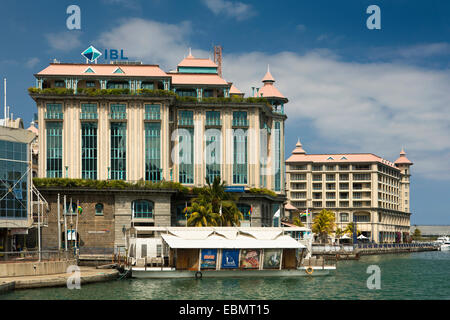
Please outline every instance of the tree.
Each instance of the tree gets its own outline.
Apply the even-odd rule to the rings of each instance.
[[[329,211],[325,209],[324,209],[313,219],[312,231],[318,235],[320,239],[321,243],[326,243],[328,236],[328,234],[333,232],[335,227],[335,214],[331,211]]]
[[[337,237],[339,237],[343,235],[344,234],[344,230],[343,230],[340,228],[336,228],[335,235]]]
[[[353,236],[353,234],[355,226],[354,222],[349,222],[351,223],[348,223],[346,227],[343,232],[343,233],[347,234],[351,234],[349,235]],[[362,233],[361,232],[360,230],[357,230],[357,234],[358,236]]]
[[[204,226],[207,221],[208,225],[223,226],[240,226],[240,222],[243,218],[243,214],[239,210],[236,204],[238,197],[232,193],[226,192],[226,183],[221,181],[221,177],[215,177],[212,185],[207,177],[206,180],[207,185],[200,189],[199,196],[192,201],[193,205],[187,209],[192,214],[196,211],[199,213],[193,218],[188,220],[188,225]],[[196,208],[192,207],[196,204]],[[200,215],[202,219],[198,218]]]
[[[293,220],[293,224],[300,227],[304,227],[304,225],[299,217],[295,217]]]
[[[419,240],[421,237],[421,230],[416,227],[413,234],[412,238],[415,240]]]
[[[217,226],[218,216],[217,214],[212,212],[212,207],[211,203],[204,202],[202,199],[194,199],[191,206],[186,208],[185,211],[189,213],[189,217],[186,223],[190,226],[200,227],[211,226]]]

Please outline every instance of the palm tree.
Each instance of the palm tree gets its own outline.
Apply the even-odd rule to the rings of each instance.
[[[194,199],[191,206],[186,208],[185,211],[190,213],[187,222],[189,226],[201,227],[208,226],[216,226],[219,218],[217,214],[212,212],[212,203],[205,202],[200,199]]]
[[[195,203],[206,208],[208,212],[203,212],[200,216],[205,217],[206,221],[209,221],[209,225],[212,225],[212,221],[213,219],[216,226],[227,226],[240,225],[240,221],[243,220],[243,215],[238,209],[236,204],[238,197],[234,194],[225,191],[226,183],[221,181],[220,177],[216,176],[212,184],[211,184],[207,176],[206,181],[207,185],[201,189],[197,198],[193,199],[193,205]],[[191,206],[187,211],[194,213],[195,209]],[[207,219],[206,216],[210,216]],[[205,225],[204,221],[202,225]]]
[[[341,228],[337,228],[335,232],[335,236],[338,237],[342,236],[345,232]]]
[[[348,234],[353,235],[354,230],[355,226],[354,222],[349,222],[351,223],[348,223],[346,227],[343,232],[343,233],[347,233]],[[361,231],[359,230],[357,230],[357,235],[360,235],[361,233]]]
[[[314,233],[318,234],[321,241],[325,243],[327,239],[328,234],[333,232],[335,227],[335,214],[331,211],[329,211],[325,209],[323,209],[314,219],[313,221],[312,230]]]
[[[304,227],[304,226],[303,222],[302,222],[300,217],[295,217],[293,220],[293,224],[300,227]]]

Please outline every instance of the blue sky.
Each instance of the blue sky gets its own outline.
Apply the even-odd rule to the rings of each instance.
[[[450,224],[450,89],[450,18],[450,2],[433,0],[425,1],[400,0],[382,1],[349,0],[345,1],[249,1],[215,0],[167,1],[100,0],[92,1],[3,1],[0,16],[2,47],[0,55],[0,76],[8,78],[8,102],[15,117],[22,117],[27,127],[37,109],[25,90],[34,84],[34,75],[55,58],[63,62],[83,62],[80,53],[91,44],[100,49],[123,49],[129,59],[158,64],[166,71],[174,68],[191,46],[194,56],[207,58],[214,43],[224,47],[224,75],[227,81],[233,81],[240,90],[249,94],[252,86],[260,86],[268,63],[279,90],[291,100],[287,106],[286,151],[288,156],[299,137],[306,151],[312,153],[353,152],[371,152],[391,161],[396,159],[402,146],[414,163],[411,194],[412,224]],[[66,27],[66,7],[75,3],[81,7],[81,30],[69,31]],[[366,26],[366,8],[373,3],[381,7],[381,30],[368,30]]]

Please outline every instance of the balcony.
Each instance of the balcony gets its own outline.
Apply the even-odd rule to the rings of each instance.
[[[206,119],[205,124],[207,126],[221,126],[221,120],[219,119],[212,118],[210,119]]]
[[[161,120],[160,112],[145,112],[144,115],[144,120]]]
[[[194,124],[194,123],[193,119],[185,118],[180,118],[182,119],[178,119],[178,125],[181,126],[193,126]]]
[[[127,118],[127,113],[125,112],[113,112],[109,113],[109,119],[112,120],[126,120]]]
[[[46,119],[44,120],[62,120],[63,118],[63,113],[61,112],[45,112],[44,118]]]
[[[96,120],[98,119],[98,115],[97,113],[87,112],[81,112],[80,115],[80,119],[83,120]]]
[[[237,119],[233,119],[232,124],[233,127],[248,127],[249,125],[249,121],[247,119],[239,118]]]

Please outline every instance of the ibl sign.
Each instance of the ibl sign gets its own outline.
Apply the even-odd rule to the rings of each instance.
[[[128,60],[128,57],[124,57],[123,49],[120,49],[120,59],[119,56],[119,51],[115,49],[105,49],[105,54],[104,59],[107,60],[108,60],[108,50],[109,52],[109,59],[112,60],[118,60],[116,59],[124,60]]]
[[[119,50],[113,49],[105,49],[104,53],[104,59],[108,61],[108,55],[110,60],[128,60],[128,57],[125,57],[124,54],[123,49],[120,50],[120,58],[119,55]],[[92,46],[91,46],[81,53],[88,61],[93,62],[97,60],[102,54],[101,52]]]

